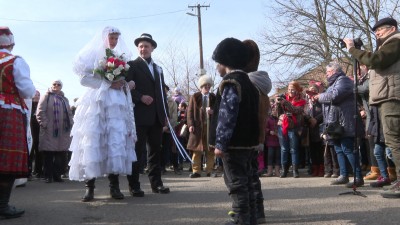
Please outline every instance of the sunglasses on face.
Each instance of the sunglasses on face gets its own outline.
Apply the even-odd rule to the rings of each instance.
[[[53,86],[61,86],[61,84],[59,83],[54,83]]]

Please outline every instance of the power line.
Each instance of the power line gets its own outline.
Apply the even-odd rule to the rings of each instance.
[[[186,9],[182,9],[184,10],[179,10],[175,11],[167,12],[162,13],[154,14],[139,16],[132,17],[114,18],[107,19],[87,20],[38,20],[24,19],[4,18],[0,18],[0,19],[5,20],[12,21],[25,22],[44,23],[73,23],[92,22],[99,22],[110,21],[125,20],[129,20],[141,18],[151,17],[169,14],[177,13],[182,12],[188,10]]]

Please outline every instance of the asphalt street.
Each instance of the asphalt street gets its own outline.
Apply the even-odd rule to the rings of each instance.
[[[10,203],[16,207],[25,209],[25,213],[21,218],[6,220],[0,220],[0,225],[40,225],[44,224],[59,225],[81,224],[94,225],[104,225],[108,224],[119,225],[125,224],[140,225],[217,225],[224,224],[227,220],[231,202],[222,178],[203,177],[194,179],[188,177],[190,173],[186,171],[181,175],[177,175],[169,170],[163,177],[164,184],[172,189],[170,194],[155,194],[151,192],[147,175],[141,175],[142,188],[145,192],[145,198],[134,198],[129,195],[126,177],[120,176],[121,190],[126,198],[122,200],[114,200],[109,197],[108,179],[104,178],[96,180],[95,198],[94,202],[84,203],[79,200],[84,192],[84,183],[66,180],[62,183],[52,183],[48,184],[39,179],[29,181],[25,187],[19,187],[13,190]],[[355,224],[359,225],[392,224],[400,224],[400,199],[384,199],[379,194],[380,190],[369,187],[368,182],[357,190],[368,197],[363,197],[353,194],[351,189],[341,186],[330,186],[331,178],[316,178],[306,175],[306,170],[300,170],[301,178],[279,178],[275,177],[261,178],[264,197],[265,211],[268,224]],[[339,195],[346,192],[351,192],[347,195]]]

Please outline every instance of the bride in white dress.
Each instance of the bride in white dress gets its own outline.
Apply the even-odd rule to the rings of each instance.
[[[121,37],[121,33],[116,27],[106,27],[103,31],[95,36],[78,54],[75,60],[73,70],[80,78],[80,83],[87,88],[85,94],[78,99],[76,112],[74,118],[74,125],[71,131],[72,140],[70,148],[72,154],[70,162],[69,179],[82,181],[85,180],[86,186],[86,192],[81,201],[89,201],[93,199],[94,182],[96,177],[101,177],[107,175],[110,181],[110,196],[116,199],[121,199],[125,196],[119,191],[118,178],[118,174],[127,175],[131,174],[132,168],[132,162],[136,161],[135,147],[135,143],[137,139],[136,134],[132,98],[131,99],[130,89],[134,88],[134,82],[127,83],[125,80],[121,80],[110,82],[101,75],[92,71],[99,67],[99,63],[106,55],[106,48],[111,49],[116,56],[123,55],[126,60],[130,60],[131,53],[124,42]]]

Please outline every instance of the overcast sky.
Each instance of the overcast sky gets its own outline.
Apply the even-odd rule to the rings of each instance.
[[[149,0],[145,1],[129,0],[64,0],[0,0],[0,26],[9,26],[14,34],[16,44],[12,54],[21,56],[29,63],[31,70],[31,77],[37,89],[43,93],[55,79],[61,79],[64,84],[63,90],[71,102],[73,98],[83,95],[84,89],[79,83],[79,79],[72,71],[72,63],[75,56],[82,47],[100,30],[109,25],[117,27],[121,30],[123,37],[129,46],[133,54],[133,58],[137,58],[137,51],[133,41],[142,33],[150,33],[158,44],[157,48],[153,53],[153,59],[162,58],[168,44],[175,43],[185,49],[198,53],[198,37],[197,18],[186,14],[188,12],[197,13],[188,9],[188,5],[210,5],[208,9],[202,8],[202,25],[204,60],[209,60],[216,45],[226,37],[234,37],[242,40],[250,38],[257,39],[259,34],[266,25],[265,14],[268,10],[269,0],[240,0],[235,1],[229,0],[198,1],[188,0]]]

